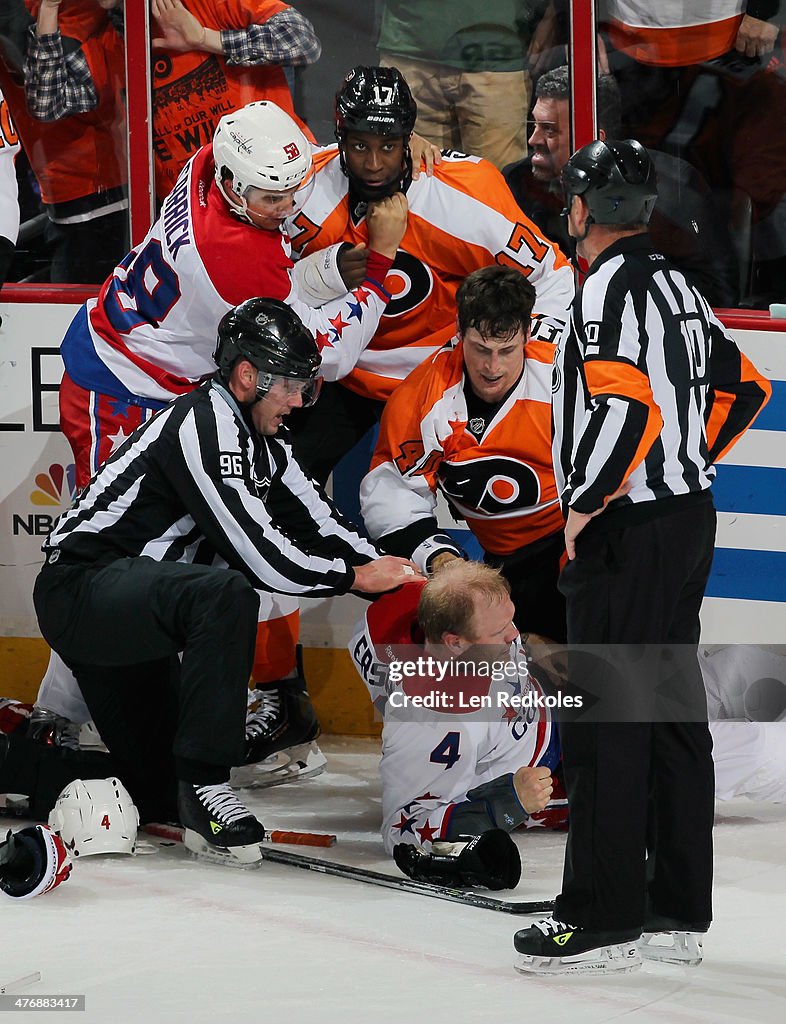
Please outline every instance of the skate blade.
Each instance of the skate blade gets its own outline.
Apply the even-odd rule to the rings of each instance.
[[[93,722],[89,721],[81,726],[78,744],[80,749],[87,749],[108,752],[107,748],[103,742]]]
[[[656,933],[644,933],[639,943],[639,947],[642,957],[646,960],[686,966],[698,966],[703,960],[703,933],[693,932],[658,932]]]
[[[642,965],[642,958],[635,942],[628,942],[588,951],[571,957],[547,957],[518,953],[513,967],[520,973],[549,976],[585,973],[601,974],[618,973],[630,973],[639,969]]]
[[[207,842],[201,835],[190,829],[185,829],[183,839],[184,845],[197,859],[207,862],[220,864],[226,866],[245,869],[258,867],[262,861],[263,857],[261,844],[252,844],[234,847],[218,847]]]
[[[233,788],[246,789],[260,789],[313,778],[323,773],[326,766],[326,758],[314,740],[281,751],[260,763],[232,768],[230,783]]]
[[[22,818],[30,816],[30,806],[29,799],[26,795],[9,793],[4,796],[0,796],[0,808],[5,816]]]

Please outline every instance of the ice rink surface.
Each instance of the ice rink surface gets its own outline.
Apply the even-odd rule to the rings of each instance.
[[[104,1024],[139,1022],[287,1021],[293,1024],[374,1024],[539,1021],[599,1024],[612,1021],[671,1024],[780,1023],[786,1019],[786,805],[767,805],[741,800],[717,805],[715,923],[706,940],[704,964],[696,969],[650,964],[631,976],[542,979],[521,976],[513,970],[512,934],[532,920],[271,864],[247,871],[190,861],[181,847],[158,848],[139,856],[90,857],[76,864],[71,879],[49,895],[26,902],[0,901],[0,985],[39,970],[43,980],[19,995],[86,995],[86,1011],[76,1019]],[[268,827],[337,833],[340,841],[330,850],[297,851],[392,873],[396,867],[385,861],[377,831],[379,816],[378,745],[375,741],[325,739],[329,770],[318,779],[245,793],[248,803]],[[529,832],[517,836],[524,868],[516,899],[553,898],[559,886],[564,835]]]

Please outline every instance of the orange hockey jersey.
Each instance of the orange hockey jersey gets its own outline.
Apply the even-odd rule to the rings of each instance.
[[[546,239],[517,206],[500,173],[489,162],[477,157],[447,152],[431,178],[424,174],[406,190],[409,207],[408,226],[384,286],[394,294],[375,337],[361,356],[354,371],[341,381],[352,390],[367,397],[385,400],[414,368],[441,348],[455,332],[455,296],[460,282],[473,270],[496,263],[520,269],[537,290],[535,312],[554,318],[554,342],[563,327],[574,291],[572,268],[558,247]],[[366,219],[351,212],[347,183],[335,146],[323,149],[315,156],[316,184],[310,199],[289,227],[294,252],[304,255],[342,241],[368,244]]]
[[[525,367],[520,380],[477,441],[468,428],[468,413],[464,387],[463,345],[456,338],[430,361],[422,365],[396,390],[386,406],[370,471],[362,482],[360,491],[361,511],[371,537],[377,540],[415,525],[411,535],[412,555],[422,543],[440,535],[436,519],[438,489],[471,529],[486,552],[504,556],[562,529],[563,523],[551,459],[551,377],[554,346],[544,341],[529,341],[525,347]]]
[[[607,6],[609,19],[606,27],[614,47],[641,63],[658,66],[686,66],[715,58],[733,49],[746,4],[743,0],[705,0],[700,4],[689,4],[682,0],[658,0],[657,4],[648,0],[610,0]]]

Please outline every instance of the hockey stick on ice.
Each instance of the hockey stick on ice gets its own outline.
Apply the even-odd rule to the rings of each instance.
[[[41,973],[37,971],[30,974],[2,984],[0,984],[0,994],[15,994],[41,981]]]
[[[553,901],[516,902],[504,900],[467,891],[420,882],[404,877],[397,877],[366,869],[331,862],[285,851],[266,849],[261,851],[264,860],[384,887],[511,914],[533,915],[552,912]],[[143,826],[141,831],[159,838],[175,842],[182,842],[183,830],[176,826],[155,824]],[[331,839],[335,842],[335,836],[312,835],[308,833],[276,832],[268,835],[296,837],[301,836],[320,840]],[[307,845],[333,845],[324,841],[317,844],[308,843],[304,840],[278,838],[273,842]]]
[[[295,831],[272,830],[267,832],[264,841],[276,844],[299,845],[318,847],[329,847],[335,845],[337,836],[328,834],[318,834]],[[155,823],[149,823],[139,828],[143,833],[162,839],[177,842],[183,842],[183,830],[180,826]]]
[[[262,850],[263,860],[366,883],[496,911],[513,914],[534,915],[552,912],[554,901],[508,901],[468,891],[416,881],[405,877],[401,878],[370,870],[278,850]]]

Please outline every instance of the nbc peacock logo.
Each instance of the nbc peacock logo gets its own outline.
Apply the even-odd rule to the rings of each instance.
[[[30,494],[30,500],[33,505],[40,506],[69,506],[76,497],[75,468],[74,464],[69,464],[66,468],[59,464],[51,464],[47,473],[38,473],[35,477],[35,488]]]
[[[41,510],[27,515],[13,514],[11,526],[13,536],[43,537],[49,533],[57,517],[71,505],[77,494],[74,463],[64,466],[57,464],[51,464],[47,471],[37,473],[34,478],[34,488],[29,495],[29,503]]]

